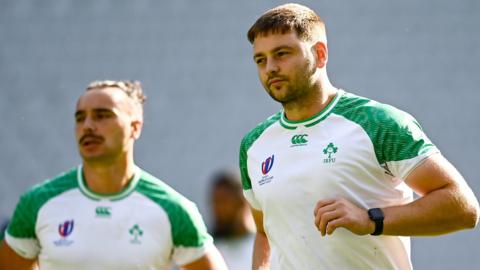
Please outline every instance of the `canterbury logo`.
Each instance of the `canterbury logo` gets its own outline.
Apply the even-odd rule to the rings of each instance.
[[[110,208],[111,207],[97,207],[95,210],[97,216],[101,216],[106,217],[111,215]]]
[[[295,145],[301,144],[305,144],[309,141],[305,138],[309,136],[306,134],[300,134],[298,135],[294,135],[291,140],[291,143]]]

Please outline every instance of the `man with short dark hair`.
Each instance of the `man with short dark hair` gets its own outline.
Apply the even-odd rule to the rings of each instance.
[[[158,179],[136,166],[133,155],[134,143],[140,136],[143,124],[143,104],[145,100],[140,83],[128,81],[102,81],[92,83],[78,100],[75,115],[75,129],[77,144],[83,164],[32,188],[21,197],[7,230],[5,241],[0,248],[0,269],[35,269],[37,265],[41,269],[113,269],[170,269],[171,262],[186,270],[226,269],[223,259],[213,244],[195,204],[190,201]]]
[[[246,135],[241,143],[240,162],[244,193],[251,206],[257,226],[257,234],[254,248],[253,269],[268,269],[271,261],[271,269],[411,269],[409,236],[439,235],[477,226],[479,215],[478,201],[458,171],[442,156],[437,148],[428,138],[412,116],[391,106],[349,93],[332,86],[327,75],[328,48],[324,22],[311,8],[296,4],[286,4],[272,9],[263,14],[248,31],[248,39],[253,45],[253,56],[260,80],[269,95],[283,105],[283,110],[264,121]],[[413,201],[413,190],[421,197]]]

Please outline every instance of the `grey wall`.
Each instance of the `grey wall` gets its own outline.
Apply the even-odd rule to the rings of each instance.
[[[143,135],[136,148],[137,163],[196,202],[207,219],[209,214],[207,193],[209,177],[216,169],[237,165],[237,151],[241,138],[247,131],[279,108],[264,92],[258,81],[251,57],[251,48],[245,37],[246,30],[262,12],[282,1],[235,1],[231,0],[191,1],[184,0],[166,1],[141,0],[133,1],[93,0],[77,1],[0,0],[0,179],[0,216],[9,217],[19,196],[28,186],[50,177],[79,163],[73,136],[73,113],[76,99],[90,81],[97,79],[137,79],[142,81],[149,98],[146,105],[146,122]],[[480,196],[480,185],[475,167],[479,165],[478,150],[480,83],[480,2],[475,0],[453,1],[401,1],[359,0],[301,1],[313,8],[327,21],[330,54],[329,73],[335,86],[391,104],[414,114],[431,138],[464,175],[476,193]],[[434,238],[414,238],[412,256],[416,269],[475,269],[480,265],[480,231],[476,230]]]

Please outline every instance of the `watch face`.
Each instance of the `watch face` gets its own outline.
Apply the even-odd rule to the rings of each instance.
[[[384,218],[383,211],[379,208],[373,208],[368,211],[369,217],[373,220],[383,220]]]

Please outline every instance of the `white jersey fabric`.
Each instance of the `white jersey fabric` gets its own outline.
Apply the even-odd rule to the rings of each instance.
[[[91,191],[84,183],[81,166],[35,187],[21,197],[7,231],[5,239],[9,246],[21,256],[31,259],[38,258],[40,270],[61,269],[103,270],[136,269],[169,269],[172,262],[178,265],[188,264],[204,255],[213,242],[195,205],[161,181],[138,168],[128,187],[120,193],[109,196],[102,196]]]
[[[336,197],[343,197],[365,209],[405,204],[413,200],[413,192],[403,181],[411,171],[430,155],[438,152],[412,116],[391,106],[383,104],[339,90],[336,96],[323,111],[304,121],[289,121],[281,111],[260,124],[243,138],[240,151],[240,166],[245,197],[252,207],[263,212],[265,229],[272,251],[275,269],[313,269],[411,269],[410,250],[410,241],[409,237],[385,236],[358,236],[343,228],[336,229],[332,235],[322,237],[314,223],[314,208],[318,200]]]
[[[252,265],[252,258],[255,235],[254,233],[248,233],[240,237],[223,238],[215,239],[215,244],[225,261],[229,270],[246,270],[251,269]]]

